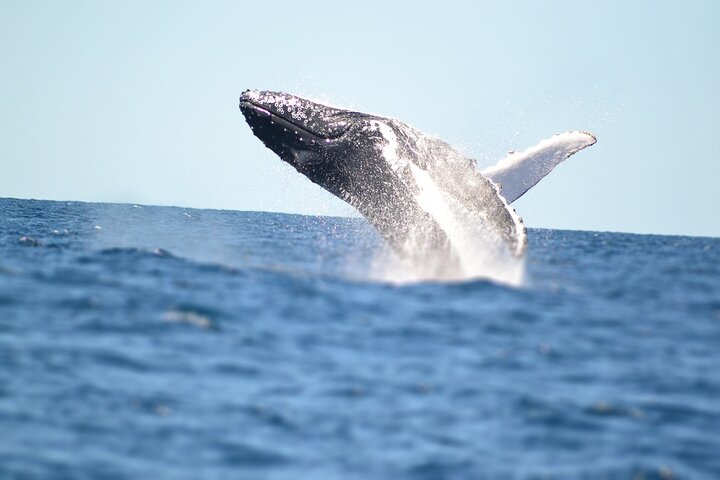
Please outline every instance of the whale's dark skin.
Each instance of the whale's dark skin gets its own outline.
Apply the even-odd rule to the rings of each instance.
[[[497,187],[476,170],[474,162],[464,157],[443,141],[429,137],[397,120],[331,107],[285,93],[249,90],[240,95],[240,108],[253,132],[269,149],[312,181],[356,208],[397,251],[407,251],[409,243],[416,252],[419,247],[446,250],[451,254],[453,247],[451,240],[435,218],[418,201],[419,188],[416,178],[418,174],[427,175],[451,200],[473,215],[473,220],[492,231],[511,255],[522,256],[526,243],[525,229],[521,221],[498,193]]]

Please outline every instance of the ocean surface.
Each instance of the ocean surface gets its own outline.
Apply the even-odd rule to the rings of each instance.
[[[249,212],[5,199],[0,201],[0,479],[720,479],[720,239],[531,229],[524,284],[513,288],[487,281],[397,283],[375,280],[372,269],[382,244],[365,220]]]

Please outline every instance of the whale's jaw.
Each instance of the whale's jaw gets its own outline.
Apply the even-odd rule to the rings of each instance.
[[[325,150],[335,147],[356,121],[364,115],[358,113],[335,108],[292,95],[279,92],[248,90],[240,95],[239,106],[254,134],[268,147],[284,160],[297,168],[323,154]]]

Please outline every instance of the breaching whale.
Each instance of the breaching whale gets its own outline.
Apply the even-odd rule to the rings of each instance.
[[[512,153],[495,166],[480,172],[475,163],[442,140],[429,136],[398,120],[333,107],[281,92],[247,90],[240,95],[239,106],[254,134],[274,153],[312,181],[356,208],[400,256],[423,265],[425,277],[463,277],[462,251],[483,250],[486,258],[521,258],[526,250],[527,236],[522,220],[509,204],[518,198],[567,157],[596,142],[592,135],[584,132],[573,132],[557,135],[522,153]]]

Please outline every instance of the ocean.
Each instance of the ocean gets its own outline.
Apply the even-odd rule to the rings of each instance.
[[[720,239],[691,237],[530,229],[524,280],[515,287],[482,279],[449,282],[378,279],[376,272],[383,244],[364,219],[112,204],[0,199],[0,479],[539,479],[720,479]]]

